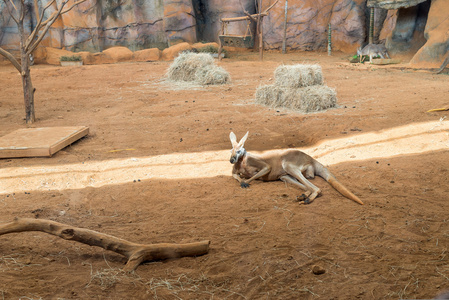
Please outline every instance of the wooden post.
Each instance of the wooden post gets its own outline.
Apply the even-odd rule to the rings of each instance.
[[[262,27],[263,21],[263,17],[261,16],[262,8],[262,0],[259,0],[259,8],[258,23],[259,41],[259,57],[260,61],[263,61],[263,25]]]
[[[222,36],[224,33],[224,24],[222,20],[221,22],[221,32],[220,30],[219,33],[218,39],[219,44],[218,53],[218,60],[221,61],[222,57],[221,59],[222,48],[223,46],[221,42],[220,36],[220,31],[221,33]]]
[[[374,25],[374,7],[371,7],[370,10],[370,20],[369,37],[369,44],[373,44],[374,40],[373,42]]]
[[[286,52],[286,38],[287,24],[287,20],[288,4],[288,0],[285,0],[285,10],[284,27],[283,43],[282,46],[282,53],[285,54]]]
[[[328,56],[331,56],[331,23],[329,23],[328,26]]]

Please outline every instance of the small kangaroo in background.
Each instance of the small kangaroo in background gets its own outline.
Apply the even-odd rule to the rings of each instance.
[[[335,189],[345,197],[363,205],[363,203],[360,199],[341,184],[329,170],[316,160],[301,151],[293,149],[268,151],[258,156],[248,153],[244,148],[244,144],[248,136],[249,132],[238,142],[235,134],[231,131],[230,138],[232,145],[231,156],[230,161],[233,165],[232,175],[240,184],[242,188],[247,188],[252,181],[258,179],[265,181],[270,181],[281,180],[287,183],[290,183],[306,191],[302,196],[298,197],[300,204],[308,204],[314,201],[315,198],[320,195],[321,190],[306,179],[306,177],[312,179],[316,174],[324,179]]]
[[[357,55],[358,55],[360,59],[360,63],[362,63],[362,60],[363,56],[368,55],[370,58],[370,64],[372,61],[372,57],[379,56],[383,59],[386,57],[390,58],[390,57],[384,44],[368,44],[362,49],[359,47],[357,50]]]

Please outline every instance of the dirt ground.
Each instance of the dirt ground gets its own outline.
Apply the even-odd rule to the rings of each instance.
[[[449,76],[405,68],[406,63],[388,67],[348,64],[346,54],[308,53],[266,53],[264,62],[259,62],[257,53],[234,54],[219,64],[231,73],[232,84],[206,87],[177,85],[163,80],[170,62],[136,63],[74,67],[37,65],[32,68],[33,83],[36,88],[36,127],[85,125],[91,129],[89,135],[49,158],[0,159],[0,222],[9,222],[15,217],[48,219],[101,232],[139,243],[183,243],[210,240],[210,251],[207,255],[144,263],[130,274],[121,271],[127,259],[118,254],[39,232],[14,233],[0,236],[0,299],[365,299],[432,298],[449,288],[449,130],[447,112],[426,112],[430,109],[449,106]],[[254,182],[249,189],[242,189],[231,176],[229,131],[234,131],[238,138],[250,132],[245,148],[249,151],[290,148],[302,149],[326,164],[339,180],[365,202],[364,207],[343,197],[320,178],[312,180],[324,193],[311,204],[300,206],[294,199],[303,192],[281,182]],[[336,89],[339,107],[318,113],[305,114],[254,105],[255,90],[259,85],[273,83],[274,69],[282,64],[318,63],[322,66],[326,84]],[[0,67],[0,136],[26,126],[20,75],[4,62]],[[316,275],[311,271],[315,266],[324,269],[324,274]]]

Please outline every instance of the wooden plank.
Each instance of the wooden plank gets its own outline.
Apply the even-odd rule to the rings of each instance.
[[[246,20],[250,19],[250,16],[242,16],[242,17],[224,18],[221,19],[222,22],[234,22]],[[259,15],[260,14],[253,14],[252,13],[251,18],[257,18]],[[266,12],[262,12],[260,15],[263,16],[268,16],[268,13]]]
[[[372,64],[377,65],[381,65],[394,64],[398,64],[402,61],[399,59],[372,59]]]
[[[75,127],[52,127],[19,129],[0,138],[0,158],[36,157],[50,157],[56,152],[69,145],[88,134],[90,128],[83,126],[79,126]]]

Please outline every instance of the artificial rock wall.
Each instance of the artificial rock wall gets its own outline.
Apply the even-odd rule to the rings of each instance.
[[[72,51],[87,51],[98,52],[113,46],[126,46],[132,51],[157,47],[161,49],[180,42],[216,42],[220,27],[220,18],[243,16],[243,8],[250,13],[256,13],[255,0],[88,0],[59,19],[53,26],[43,44],[48,47],[60,48]],[[288,10],[287,44],[289,48],[301,50],[312,50],[325,49],[327,41],[327,24],[331,23],[333,31],[333,45],[335,50],[353,51],[366,40],[367,24],[365,0],[290,0]],[[265,47],[271,49],[280,48],[282,44],[285,1],[280,0],[264,20],[264,29]],[[18,45],[17,29],[1,3],[0,22],[0,46],[11,50]],[[230,23],[227,29],[229,34],[244,34],[247,28],[246,22]],[[34,8],[31,4],[26,17],[27,28],[32,29],[36,22],[34,15]],[[275,0],[263,0],[263,8],[268,6]],[[41,0],[41,8],[47,4],[49,0]],[[250,29],[253,34],[256,27],[252,23]]]
[[[99,52],[114,46],[124,46],[133,51],[152,48],[163,49],[181,42],[216,42],[221,27],[220,18],[243,16],[243,9],[254,14],[257,10],[255,0],[87,0],[59,19],[53,26],[43,42],[43,46],[69,50],[77,52],[82,51]],[[369,9],[365,0],[289,0],[287,18],[287,48],[297,50],[325,50],[327,46],[327,29],[330,22],[332,30],[332,45],[334,50],[355,54],[356,49],[367,42],[369,19]],[[375,38],[387,42],[387,46],[391,52],[415,51],[416,55],[412,62],[418,64],[422,61],[430,61],[436,64],[443,60],[449,44],[448,30],[449,0],[419,0],[420,4],[404,9],[392,10],[376,9],[375,18]],[[285,0],[280,0],[273,8],[264,20],[264,46],[268,49],[281,49],[284,30]],[[0,0],[0,46],[9,50],[17,49],[19,42],[17,30],[6,9],[4,2]],[[245,34],[248,25],[244,22],[230,23],[226,30],[230,34]],[[29,31],[35,26],[34,7],[29,4],[26,19],[26,26]],[[263,0],[263,8],[267,7],[275,0]],[[41,0],[41,7],[45,6],[50,0]],[[254,34],[255,27],[252,23],[249,27]]]

